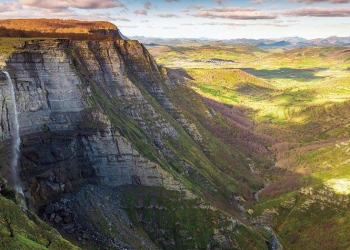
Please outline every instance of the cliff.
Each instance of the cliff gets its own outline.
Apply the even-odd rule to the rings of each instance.
[[[145,230],[150,238],[146,248],[154,248],[152,241],[165,248],[185,247],[194,248],[196,244],[217,244],[231,248],[252,245],[251,240],[256,240],[256,248],[264,247],[264,240],[257,232],[238,221],[230,224],[230,216],[245,217],[244,202],[250,204],[253,200],[253,193],[262,186],[262,181],[249,170],[247,156],[235,150],[235,146],[216,139],[208,128],[209,126],[228,126],[221,116],[206,106],[200,97],[181,84],[181,79],[166,69],[159,67],[149,53],[139,42],[122,40],[105,41],[35,40],[17,45],[17,50],[7,58],[6,68],[14,82],[21,138],[20,161],[20,175],[29,207],[60,228],[73,224],[75,235],[80,234],[77,224],[83,224],[81,218],[91,218],[91,223],[83,228],[94,228],[101,233],[100,241],[115,248],[127,240],[122,237],[113,243],[109,239],[114,237],[104,231],[100,221],[94,222],[96,213],[106,217],[114,217],[110,213],[113,202],[105,210],[100,206],[88,205],[96,211],[91,214],[72,207],[82,194],[80,190],[91,185],[107,187],[107,191],[89,192],[96,199],[104,192],[120,193],[119,197],[130,197],[117,203],[126,219],[129,215],[134,223],[141,223],[138,230]],[[169,229],[185,218],[183,213],[177,214],[178,220],[165,220],[166,225],[159,234],[161,225],[156,226],[146,219],[148,209],[157,217],[156,222],[160,220],[158,216],[166,210],[182,211],[183,207],[187,207],[188,211],[203,211],[212,208],[205,218],[209,220],[221,220],[221,224],[211,225],[207,236],[196,235],[188,228],[184,228],[181,235],[170,233]],[[9,89],[4,73],[0,73],[0,100],[1,106],[0,129],[0,157],[1,175],[10,182],[9,161],[11,157],[10,147],[13,129]],[[149,196],[141,195],[132,203],[130,192],[138,192],[135,186],[142,186],[142,190],[157,199],[162,196],[163,203],[146,201]],[[120,225],[118,232],[125,231],[125,224],[116,221],[114,225]],[[186,243],[175,240],[185,237],[193,237]],[[168,195],[176,197],[170,203],[163,200]],[[234,236],[234,229],[244,233],[243,237]],[[203,218],[197,218],[193,225],[197,225]],[[203,224],[198,231],[207,230]],[[205,126],[201,122],[203,118],[207,121]],[[72,202],[68,206],[65,198]],[[93,241],[91,237],[83,240]],[[167,240],[170,234],[173,240]]]
[[[85,59],[89,72],[96,82],[109,77],[106,87],[102,85],[96,90],[121,96],[120,100],[130,105],[128,112],[141,126],[143,122],[140,117],[144,115],[153,120],[149,126],[144,126],[144,132],[154,137],[158,137],[163,135],[176,136],[176,130],[163,120],[147,102],[140,92],[127,78],[122,79],[123,75],[117,53],[110,55],[114,64],[105,65],[106,69],[99,69],[103,59],[91,61],[98,56],[93,54],[89,47],[100,44],[85,42],[69,44],[65,42],[44,42],[24,45],[25,53],[13,54],[7,63],[7,69],[10,73],[16,86],[21,138],[22,138],[21,161],[23,181],[27,191],[35,204],[39,201],[44,201],[58,195],[62,192],[70,192],[87,183],[102,184],[113,186],[137,183],[145,185],[162,186],[171,189],[181,189],[181,185],[158,165],[141,156],[131,143],[114,128],[103,110],[108,108],[94,102],[94,97],[90,89],[96,86],[85,86],[76,69],[72,67],[74,62],[65,51],[80,48],[76,53],[81,53],[79,59]],[[2,80],[3,109],[1,123],[1,136],[3,140],[11,138],[11,116],[13,112],[8,112],[9,90],[7,81]],[[124,86],[107,90],[102,89],[118,82]],[[105,43],[106,48],[114,44]],[[155,131],[162,130],[159,135]]]

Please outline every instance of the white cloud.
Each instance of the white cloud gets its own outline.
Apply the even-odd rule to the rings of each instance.
[[[214,19],[218,18],[225,19],[235,19],[248,20],[269,19],[273,19],[277,18],[277,14],[251,8],[229,7],[220,7],[216,8],[213,8],[207,9],[192,15],[195,17],[207,18]]]
[[[139,10],[135,10],[133,13],[137,15],[147,15],[147,11],[143,9],[137,9]]]
[[[0,3],[0,13],[6,12],[10,12],[15,11],[22,9],[22,5],[18,4],[20,3],[10,2],[6,2],[4,3]]]
[[[74,0],[61,0],[57,1],[49,0],[19,0],[19,3],[23,5],[23,6],[27,6],[46,9],[66,9],[70,7],[82,9],[104,9],[118,7],[122,7],[125,5],[115,0],[86,0],[82,1]]]

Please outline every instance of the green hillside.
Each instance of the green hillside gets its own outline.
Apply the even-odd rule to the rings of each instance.
[[[237,110],[254,121],[254,126],[250,127],[257,134],[270,136],[275,141],[267,148],[275,159],[275,164],[268,168],[257,165],[259,176],[265,180],[266,185],[259,193],[260,202],[250,207],[253,212],[251,222],[258,225],[269,225],[275,230],[285,249],[349,249],[349,229],[350,159],[349,143],[350,139],[350,91],[349,87],[350,77],[347,47],[307,47],[302,49],[264,51],[266,53],[254,52],[251,59],[247,59],[248,50],[239,57],[227,54],[226,60],[235,60],[235,65],[202,63],[210,60],[210,56],[204,56],[201,61],[196,61],[196,56],[187,50],[182,54],[183,58],[179,61],[174,61],[164,65],[172,67],[185,67],[185,74],[183,80],[188,86],[201,95],[207,105],[220,112],[226,119],[237,118]],[[222,48],[217,46],[218,55]],[[165,53],[160,60],[164,63]],[[184,60],[192,64],[183,64]]]
[[[13,201],[1,196],[0,197],[0,243],[1,249],[11,250],[12,249],[31,249],[35,250],[54,249],[60,250],[63,249],[80,249],[61,237],[57,230],[44,222],[31,212],[23,209]],[[3,194],[4,190],[2,190]]]

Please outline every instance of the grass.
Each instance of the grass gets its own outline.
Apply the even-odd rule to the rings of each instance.
[[[273,224],[282,240],[282,245],[287,249],[298,249],[302,248],[313,249],[349,249],[349,244],[347,234],[349,229],[348,218],[349,218],[348,205],[344,196],[333,194],[322,187],[313,189],[313,196],[299,192],[293,192],[262,203],[255,207],[255,211],[254,218],[258,218],[265,211],[269,209],[275,209],[275,219]]]
[[[0,196],[0,245],[1,249],[31,249],[35,250],[54,249],[68,249],[66,250],[80,249],[62,238],[56,230],[42,221],[34,214],[26,215],[19,206],[12,201]],[[10,236],[9,228],[12,228],[14,233],[13,237]],[[8,222],[6,223],[6,218]]]
[[[213,247],[220,247],[220,242],[215,239],[215,235],[223,234],[231,238],[231,248],[238,247],[248,249],[265,249],[265,244],[264,239],[253,229],[239,222],[233,225],[230,218],[218,211],[210,209],[210,206],[197,199],[193,200],[185,200],[181,198],[180,193],[172,191],[168,191],[162,188],[148,187],[129,187],[124,193],[125,205],[130,217],[135,225],[140,225],[147,233],[152,241],[157,243],[161,248],[172,249],[192,249],[197,247],[200,249],[205,249],[209,243]],[[251,237],[255,239],[254,243],[250,241]]]
[[[27,40],[26,39],[20,38],[0,38],[0,55],[3,55],[7,56],[16,51],[18,51],[19,50],[15,48],[16,44],[19,45],[21,45],[23,41]]]
[[[185,77],[186,84],[206,99],[226,105],[230,109],[243,109],[245,115],[255,121],[255,131],[273,137],[276,143],[269,148],[276,158],[276,166],[268,168],[259,168],[259,174],[271,183],[261,193],[262,202],[254,206],[253,218],[258,218],[266,211],[275,210],[276,214],[273,220],[269,222],[277,232],[285,249],[350,249],[347,237],[349,228],[348,220],[349,216],[347,198],[350,169],[349,142],[350,132],[349,107],[350,95],[348,84],[350,79],[349,64],[349,51],[347,47],[312,47],[288,50],[252,51],[233,55],[228,52],[230,48],[217,46],[218,55],[222,56],[222,51],[226,50],[225,60],[234,62],[213,63],[209,60],[213,57],[203,48],[198,48],[199,53],[203,51],[201,59],[190,49],[182,49],[181,59],[166,62],[167,52],[162,52],[162,63],[170,67],[184,67],[189,77]],[[306,187],[313,190],[312,194],[299,191]],[[157,60],[157,48],[154,49]],[[209,50],[215,50],[213,45]],[[232,50],[237,49],[232,45]],[[170,54],[173,48],[169,48]]]

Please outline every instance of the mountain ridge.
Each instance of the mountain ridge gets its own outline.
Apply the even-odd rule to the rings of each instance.
[[[138,40],[147,45],[152,45],[154,46],[158,44],[163,45],[174,45],[184,43],[223,45],[230,45],[241,44],[256,45],[268,48],[280,47],[285,48],[293,48],[323,45],[324,46],[347,46],[350,42],[350,37],[342,37],[332,36],[327,38],[311,39],[307,39],[299,37],[287,37],[268,39],[252,39],[242,38],[221,40],[209,38],[161,38],[153,37],[133,36],[132,39]]]

